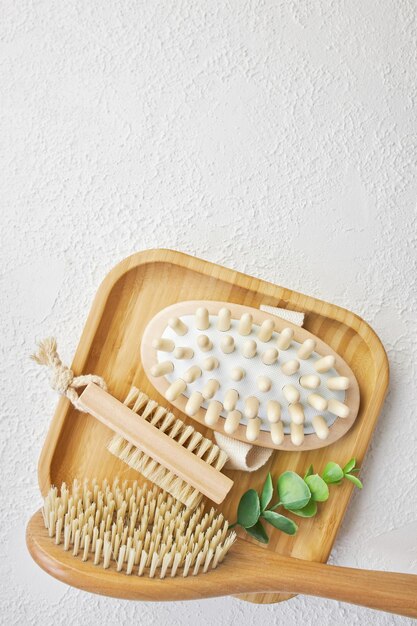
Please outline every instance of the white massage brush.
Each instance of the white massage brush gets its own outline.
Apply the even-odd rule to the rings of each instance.
[[[346,433],[356,418],[359,407],[359,388],[355,376],[345,361],[321,340],[304,329],[255,308],[229,303],[210,301],[188,301],[175,304],[160,311],[149,323],[144,333],[141,346],[141,355],[146,374],[156,388],[166,399],[202,424],[240,440],[271,448],[282,449],[313,449],[332,443]]]

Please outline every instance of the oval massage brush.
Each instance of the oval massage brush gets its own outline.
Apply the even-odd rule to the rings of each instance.
[[[256,592],[276,592],[299,593],[328,598],[417,618],[417,576],[397,573],[362,570],[334,566],[282,556],[236,537],[234,532],[229,533],[227,521],[212,509],[205,514],[201,506],[193,512],[184,508],[165,493],[126,483],[119,485],[116,480],[111,486],[105,481],[99,486],[94,480],[91,485],[74,483],[71,490],[62,484],[60,495],[55,487],[51,489],[45,500],[43,509],[32,517],[27,530],[27,545],[35,561],[49,573],[68,584],[101,594],[146,601],[188,600]]]
[[[329,445],[344,435],[354,422],[359,408],[359,387],[353,372],[344,360],[329,346],[306,330],[263,311],[238,304],[210,301],[187,301],[172,305],[160,311],[147,325],[142,339],[141,356],[146,374],[156,389],[171,403],[199,422],[239,440],[271,448],[289,450],[307,450]]]

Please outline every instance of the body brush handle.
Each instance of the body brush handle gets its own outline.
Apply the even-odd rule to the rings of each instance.
[[[341,567],[281,556],[253,545],[249,549],[246,543],[238,539],[227,560],[227,566],[235,556],[246,562],[239,565],[240,577],[249,579],[241,584],[248,591],[297,593],[327,598],[359,605],[370,608],[417,618],[417,575]],[[233,589],[233,594],[245,592]],[[219,569],[219,574],[227,568]]]

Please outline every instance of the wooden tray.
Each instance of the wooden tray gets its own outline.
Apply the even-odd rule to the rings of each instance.
[[[355,455],[360,466],[369,443],[387,389],[389,373],[387,358],[382,344],[372,329],[359,316],[339,307],[205,261],[170,250],[151,250],[138,253],[121,262],[107,276],[98,290],[72,365],[75,374],[95,373],[105,377],[111,393],[120,399],[124,398],[131,385],[136,385],[165,406],[164,398],[159,396],[147,379],[140,362],[140,345],[142,333],[148,322],[160,309],[182,300],[212,299],[258,307],[264,304],[300,311],[306,313],[304,327],[327,343],[346,360],[358,380],[361,400],[358,417],[348,433],[330,446],[315,450],[299,452],[275,451],[267,465],[254,473],[227,472],[236,483],[227,499],[220,508],[230,521],[235,521],[237,505],[242,493],[250,487],[260,489],[269,470],[275,478],[287,468],[302,474],[312,462],[316,471],[321,471],[328,460],[334,460],[342,464]],[[65,398],[60,398],[39,461],[38,475],[41,492],[44,496],[51,485],[83,477],[112,478],[117,475],[130,480],[139,476],[105,449],[112,433],[91,416],[77,412]],[[338,487],[331,490],[331,496],[316,517],[308,519],[296,518],[300,530],[292,538],[269,526],[270,542],[265,549],[307,560],[326,562],[347,506],[354,485],[346,481]],[[123,574],[110,575],[100,589],[89,568],[87,576],[84,563],[74,558],[68,564],[68,557],[62,550],[62,561],[52,541],[49,554],[37,513],[29,527],[28,542],[32,555],[43,568],[59,578],[84,589],[122,597],[126,578]],[[258,603],[277,602],[292,596],[284,594],[258,593],[239,597]],[[198,582],[217,575],[218,569],[207,575],[198,576],[190,585],[190,596],[198,598]],[[193,421],[193,425],[207,436],[211,436],[211,431]],[[153,581],[153,585],[175,584],[167,579],[163,582]],[[181,585],[186,589],[189,579],[181,580]],[[140,589],[141,579],[136,579],[135,583]],[[175,409],[176,414],[184,419],[184,415]]]

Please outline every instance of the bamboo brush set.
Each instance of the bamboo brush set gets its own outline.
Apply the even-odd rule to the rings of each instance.
[[[119,264],[100,286],[70,371],[61,363],[54,340],[42,343],[34,359],[52,369],[51,385],[62,395],[39,461],[39,480],[45,507],[30,520],[26,538],[31,555],[46,571],[76,587],[118,597],[152,600],[203,598],[230,593],[254,602],[276,602],[301,592],[348,601],[410,615],[417,615],[417,585],[413,576],[330,567],[319,562],[327,559],[350,496],[350,485],[341,486],[320,517],[320,524],[305,519],[295,538],[275,533],[266,549],[235,535],[227,521],[235,521],[238,499],[248,487],[258,490],[268,471],[274,476],[283,471],[325,461],[330,445],[332,458],[364,457],[389,382],[386,355],[376,335],[361,319],[345,310],[176,252],[157,250],[140,253]],[[253,473],[225,470],[228,455],[214,440],[216,433],[232,438],[238,444],[270,449],[273,453],[266,466]],[[303,329],[259,309],[261,304],[303,311],[306,317]]]

